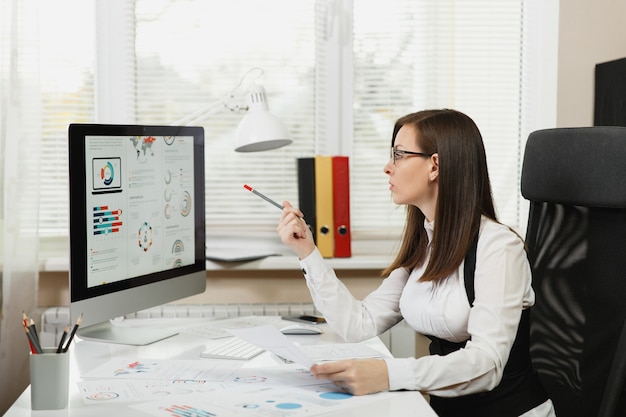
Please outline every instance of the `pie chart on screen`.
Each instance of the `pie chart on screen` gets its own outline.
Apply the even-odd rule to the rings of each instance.
[[[111,185],[114,179],[114,170],[113,166],[111,162],[107,162],[105,166],[101,169],[100,173],[101,179],[106,186],[107,186]]]

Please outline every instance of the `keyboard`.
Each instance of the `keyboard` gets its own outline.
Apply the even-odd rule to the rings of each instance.
[[[264,352],[264,349],[249,343],[237,337],[233,337],[230,339],[217,345],[210,347],[203,352],[202,351],[201,357],[205,358],[224,359],[248,360],[253,358]]]

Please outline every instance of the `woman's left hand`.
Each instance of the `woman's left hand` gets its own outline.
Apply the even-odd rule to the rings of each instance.
[[[328,379],[341,389],[354,395],[363,395],[389,390],[388,373],[387,365],[384,360],[378,359],[362,359],[360,360],[348,360],[324,363],[313,365],[310,370],[316,378],[321,378]]]

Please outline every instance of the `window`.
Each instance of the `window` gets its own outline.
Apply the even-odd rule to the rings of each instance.
[[[260,153],[239,154],[232,151],[232,141],[237,124],[244,114],[223,110],[208,117],[204,121],[206,141],[207,227],[208,231],[237,229],[274,231],[280,212],[249,195],[242,186],[247,183],[275,199],[297,201],[295,158],[314,153],[315,64],[315,2],[309,1],[275,0],[264,2],[245,0],[234,0],[218,4],[201,0],[156,2],[149,0],[137,0],[135,16],[135,55],[127,58],[136,60],[136,112],[139,123],[158,123],[175,121],[208,103],[217,102],[231,91],[252,67],[262,67],[264,74],[259,81],[266,89],[270,109],[288,126],[294,143],[288,147]],[[253,79],[247,78],[242,88]]]
[[[56,16],[52,19],[40,19],[40,73],[42,97],[42,184],[40,234],[45,237],[65,237],[67,230],[66,128],[72,122],[170,124],[208,103],[218,102],[234,89],[250,68],[259,67],[265,71],[259,82],[266,88],[270,110],[286,123],[295,142],[289,147],[255,154],[239,154],[231,151],[235,127],[243,114],[221,110],[202,121],[206,131],[207,226],[210,233],[273,236],[279,211],[246,194],[242,186],[246,182],[276,200],[297,201],[296,158],[322,153],[351,155],[352,226],[354,239],[398,236],[405,212],[392,204],[382,167],[387,161],[393,122],[404,114],[426,108],[451,107],[465,112],[477,122],[485,141],[496,203],[502,222],[522,228],[526,217],[520,206],[519,171],[529,115],[525,101],[534,77],[529,77],[527,31],[535,30],[524,0],[390,0],[385,2],[340,0],[231,0],[224,2],[165,0],[106,1],[62,0],[54,2],[37,2],[40,16]],[[95,15],[96,31],[91,24]]]

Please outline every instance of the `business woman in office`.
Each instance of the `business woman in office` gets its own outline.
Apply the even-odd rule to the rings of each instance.
[[[377,289],[362,300],[355,299],[327,265],[316,248],[310,231],[302,219],[303,214],[286,201],[278,228],[281,240],[297,254],[316,308],[324,315],[332,329],[348,341],[359,341],[379,335],[403,319],[413,328],[431,339],[430,355],[419,358],[349,360],[315,365],[311,370],[317,377],[328,379],[346,391],[358,395],[388,390],[417,390],[430,395],[432,406],[441,417],[454,416],[554,416],[554,410],[531,366],[528,350],[528,310],[534,303],[531,274],[522,239],[496,218],[482,137],[475,123],[462,112],[445,109],[421,111],[402,117],[395,124],[391,144],[391,157],[384,167],[394,202],[406,206],[406,221],[399,253],[383,274],[385,278]]]

